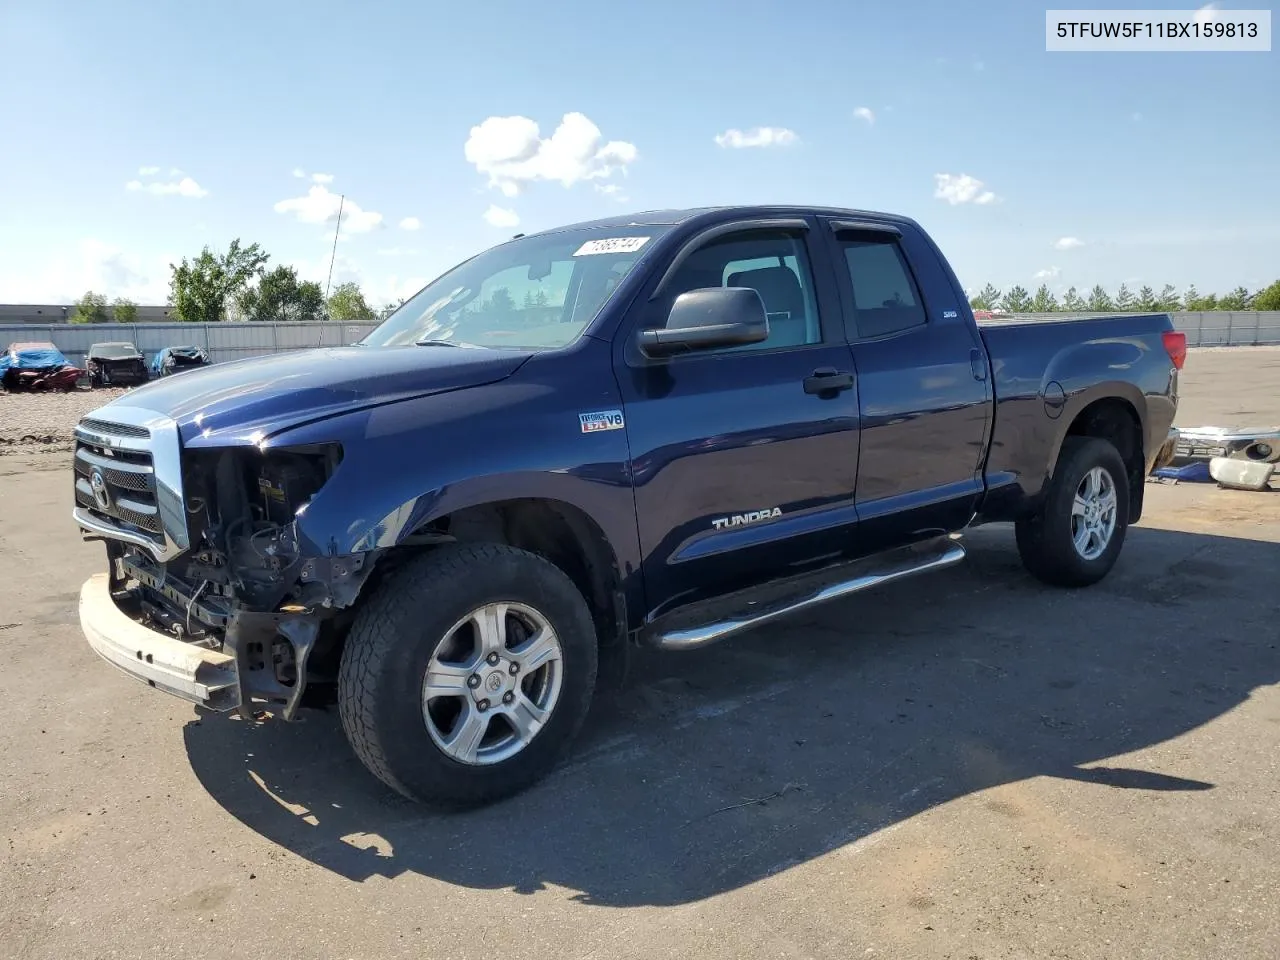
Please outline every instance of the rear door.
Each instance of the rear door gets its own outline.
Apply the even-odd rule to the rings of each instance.
[[[824,235],[832,245],[847,336],[858,372],[861,425],[861,448],[856,493],[860,544],[867,552],[963,527],[972,517],[983,494],[982,465],[990,427],[991,393],[985,354],[975,329],[968,323],[955,290],[943,274],[931,244],[912,227],[888,222],[827,219]]]
[[[620,329],[614,349],[630,447],[645,587],[651,613],[798,571],[844,550],[856,521],[853,499],[858,459],[858,403],[852,356],[844,335],[833,273],[823,241],[812,242],[816,220],[795,220],[735,223],[729,231],[715,227],[675,255],[673,271],[654,300],[646,289]],[[770,319],[770,337],[761,343],[655,361],[646,359],[634,345],[638,330],[663,326],[675,296],[690,289],[742,285],[759,291]]]

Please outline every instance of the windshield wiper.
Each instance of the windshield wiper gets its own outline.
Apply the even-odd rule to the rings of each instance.
[[[464,348],[483,348],[478,345],[460,341],[429,338],[415,341],[415,345],[424,346],[442,346]]]

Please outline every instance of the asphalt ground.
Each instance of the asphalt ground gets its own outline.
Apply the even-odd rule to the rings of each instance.
[[[351,755],[334,713],[311,712],[300,726],[205,716],[116,672],[86,648],[76,618],[78,585],[103,567],[102,546],[81,543],[70,521],[66,455],[10,448],[0,458],[0,957],[607,958],[648,957],[1275,958],[1280,940],[1280,493],[1224,492],[1211,485],[1148,485],[1146,514],[1108,580],[1083,592],[1048,590],[1022,573],[1008,529],[975,530],[967,564],[861,596],[697,653],[643,656],[631,687],[599,704],[572,759],[534,791],[480,812],[438,815],[390,795]],[[1280,423],[1280,349],[1193,350],[1183,377],[1180,424]]]

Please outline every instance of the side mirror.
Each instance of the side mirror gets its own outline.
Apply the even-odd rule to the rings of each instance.
[[[680,294],[672,305],[665,328],[642,330],[638,337],[639,348],[647,356],[653,358],[667,357],[684,352],[729,347],[762,342],[768,338],[769,327],[765,306],[756,289],[741,287],[712,287],[693,290]]]

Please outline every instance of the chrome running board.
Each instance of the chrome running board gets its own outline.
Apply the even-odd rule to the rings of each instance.
[[[809,573],[783,581],[741,591],[719,598],[676,610],[655,620],[644,632],[649,644],[664,650],[688,650],[700,648],[762,624],[902,578],[955,565],[965,558],[966,552],[957,536],[945,536]]]

